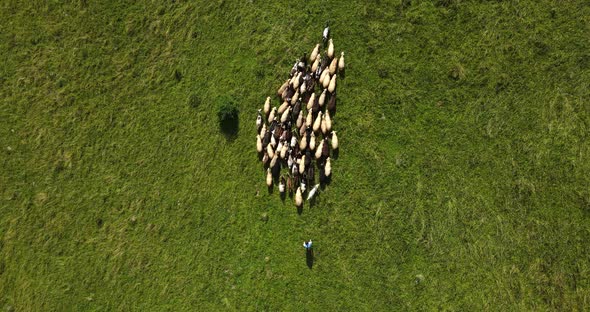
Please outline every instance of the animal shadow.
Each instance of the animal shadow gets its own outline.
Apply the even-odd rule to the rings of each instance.
[[[336,160],[337,158],[338,160],[339,154],[339,148],[338,148],[334,150],[332,150],[332,158]]]

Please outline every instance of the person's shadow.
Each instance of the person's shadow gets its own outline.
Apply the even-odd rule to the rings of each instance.
[[[306,252],[306,262],[309,269],[312,269],[313,265],[314,259],[313,249],[307,249]]]

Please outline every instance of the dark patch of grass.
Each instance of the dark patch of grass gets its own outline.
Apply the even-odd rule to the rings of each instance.
[[[217,98],[217,114],[219,122],[220,128],[227,138],[234,139],[238,133],[239,129],[239,109],[236,102],[235,98],[233,96],[225,95]]]

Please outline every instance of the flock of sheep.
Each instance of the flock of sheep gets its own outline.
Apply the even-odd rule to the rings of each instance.
[[[320,184],[315,184],[315,172],[317,167],[320,183],[329,183],[332,172],[330,150],[338,152],[338,137],[332,127],[332,119],[336,111],[336,83],[338,74],[343,74],[345,69],[344,52],[340,53],[340,58],[335,57],[333,41],[329,36],[329,26],[323,32],[324,55],[320,51],[320,44],[316,44],[308,58],[306,54],[293,65],[288,78],[276,92],[281,105],[277,107],[273,105],[271,97],[267,97],[262,110],[258,110],[257,124],[257,151],[266,170],[266,184],[270,188],[277,182],[282,197],[287,192],[294,197],[295,204],[299,209],[303,204],[303,196],[308,189],[307,201],[317,193]],[[281,175],[281,168],[287,168],[287,175]],[[311,189],[307,186],[315,185]]]

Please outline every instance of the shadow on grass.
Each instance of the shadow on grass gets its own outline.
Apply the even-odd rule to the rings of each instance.
[[[309,269],[311,269],[313,268],[314,260],[314,256],[313,249],[307,249],[306,252],[306,263]]]
[[[237,138],[239,127],[239,118],[236,116],[235,118],[225,119],[227,120],[220,121],[220,128],[223,133],[228,141],[233,141]]]
[[[337,158],[338,160],[339,154],[339,148],[338,148],[334,150],[332,150],[332,159],[336,160]]]

